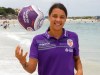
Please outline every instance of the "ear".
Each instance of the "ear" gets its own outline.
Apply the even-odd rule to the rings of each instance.
[[[50,16],[48,14],[48,19],[50,22]]]
[[[66,18],[65,22],[69,21],[68,20],[68,18]]]

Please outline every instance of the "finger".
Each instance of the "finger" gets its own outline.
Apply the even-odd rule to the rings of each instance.
[[[15,52],[18,53],[19,53],[20,48],[19,44],[16,48]]]
[[[28,53],[27,51],[24,56],[26,59],[26,57]]]
[[[23,49],[21,49],[21,56],[23,56]]]
[[[20,51],[20,46],[17,46],[15,51],[15,55],[18,55]]]

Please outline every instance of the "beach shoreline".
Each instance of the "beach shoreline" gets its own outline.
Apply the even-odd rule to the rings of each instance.
[[[67,18],[66,23],[96,23],[100,22],[100,20],[94,19],[68,19]],[[11,24],[14,24],[19,23],[18,20],[19,19],[13,19],[11,20],[8,19],[4,20],[0,20],[0,24],[3,24],[4,21],[8,21],[10,25]],[[50,20],[46,19],[45,18],[44,22],[48,22]]]

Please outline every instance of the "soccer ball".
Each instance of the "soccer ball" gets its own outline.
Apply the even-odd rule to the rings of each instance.
[[[44,19],[44,15],[43,12],[41,12],[38,8],[33,5],[29,5],[31,6],[24,7],[21,9],[18,15],[18,20],[19,22],[26,30],[31,31],[35,31],[39,29],[43,24]]]

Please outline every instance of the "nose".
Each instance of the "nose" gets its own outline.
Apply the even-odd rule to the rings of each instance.
[[[60,20],[59,16],[58,18],[57,16],[56,21],[59,22]]]

